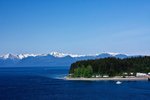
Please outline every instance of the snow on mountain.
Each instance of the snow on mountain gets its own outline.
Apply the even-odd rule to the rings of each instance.
[[[35,57],[39,55],[31,54],[21,54],[17,55],[11,54],[5,54],[7,55],[0,56],[1,59],[21,59],[29,57]]]
[[[92,59],[96,59],[112,57],[123,59],[129,57],[129,56],[123,54],[113,53],[103,53],[92,55],[94,54],[90,55],[79,55],[66,53],[52,52],[48,54],[22,54],[16,55],[12,54],[8,54],[1,56],[0,57],[0,66],[69,66],[73,63],[77,61],[84,60]]]
[[[1,56],[1,58],[6,59],[17,59],[19,58],[15,55],[11,54],[8,54]]]
[[[115,56],[119,54],[120,53],[117,53],[109,52],[107,53],[113,56]]]
[[[68,56],[72,57],[73,58],[88,57],[88,56],[93,57],[103,58],[108,57],[120,57],[121,55],[121,58],[125,58],[127,56],[122,54],[116,53],[104,53],[92,55],[79,55],[75,54],[63,53],[56,52],[52,52],[49,54],[20,54],[18,55],[8,54],[1,56],[0,57],[2,59],[23,59],[29,57],[44,56],[42,57],[50,55],[55,57],[58,58],[62,58]]]
[[[20,54],[16,56],[20,59],[21,59],[29,57],[35,57],[39,55],[33,54]]]
[[[83,57],[87,55],[82,55],[72,54],[68,54],[72,57]]]
[[[52,52],[49,54],[55,57],[62,57],[69,56],[67,54],[56,52]]]
[[[72,54],[65,53],[67,54],[63,53],[56,52],[52,52],[49,54],[55,57],[62,57],[69,56],[74,58],[75,57],[81,57],[86,55],[82,55]]]

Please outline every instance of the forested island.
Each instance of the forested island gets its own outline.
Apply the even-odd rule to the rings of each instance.
[[[139,73],[145,73],[145,75],[149,75],[150,73],[150,58],[149,56],[146,56],[142,57],[133,57],[124,59],[112,58],[107,58],[91,60],[84,60],[76,62],[71,65],[68,77],[73,78],[81,78],[79,77],[87,78],[94,78],[101,77],[105,78],[109,77],[121,76],[123,78],[131,76],[136,76],[138,72]]]

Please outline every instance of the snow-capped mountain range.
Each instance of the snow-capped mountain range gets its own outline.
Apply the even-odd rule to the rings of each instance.
[[[11,54],[8,54],[1,56],[1,59],[21,59],[29,57],[35,57],[39,55],[31,54],[23,54],[15,55]]]
[[[55,57],[63,57],[67,56],[74,57],[81,57],[86,55],[79,55],[75,54],[63,53],[56,52],[52,52],[49,54]]]
[[[105,55],[103,54],[108,55],[109,55],[113,57],[114,55],[114,57],[121,54],[117,53],[106,53],[91,55],[79,55],[75,54],[63,53],[56,52],[52,52],[48,54],[21,54],[17,55],[11,54],[1,55],[0,58],[3,59],[23,59],[29,57],[45,56],[50,55],[55,57],[60,58],[64,57],[69,56],[73,58],[80,57],[92,56],[95,57],[93,56]]]
[[[12,54],[8,54],[0,56],[0,67],[7,66],[69,66],[74,62],[81,60],[95,59],[111,57],[121,58],[121,59],[129,57],[130,56],[124,55],[126,54],[112,53],[104,53],[92,55],[79,55],[66,53],[52,52],[48,54],[22,54],[16,55]]]

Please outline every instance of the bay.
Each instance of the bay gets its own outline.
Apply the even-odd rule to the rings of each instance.
[[[118,85],[117,86],[116,81],[69,81],[62,79],[68,74],[69,68],[68,66],[41,67],[43,66],[39,67],[1,67],[0,70],[0,100],[149,100],[150,96],[150,82],[146,81],[141,81],[125,82],[125,81]]]

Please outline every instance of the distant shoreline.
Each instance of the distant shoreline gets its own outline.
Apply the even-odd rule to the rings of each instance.
[[[70,80],[83,81],[146,81],[147,80],[148,82],[148,78],[146,77],[137,77],[123,78],[119,77],[121,78],[117,77],[107,78],[75,78],[65,77],[65,80]]]

